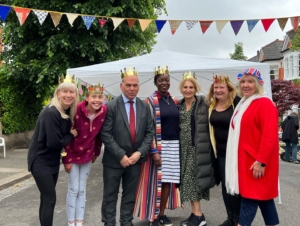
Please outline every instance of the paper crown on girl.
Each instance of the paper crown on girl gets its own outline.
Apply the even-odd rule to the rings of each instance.
[[[74,74],[71,78],[69,74],[67,74],[65,78],[63,74],[59,77],[59,84],[63,83],[64,82],[69,82],[75,84],[75,77]]]
[[[166,68],[163,66],[162,67],[158,66],[156,70],[156,66],[154,69],[154,74],[155,76],[161,74],[169,75],[169,69],[167,65]]]
[[[237,79],[239,80],[243,77],[241,76],[248,75],[249,75],[257,77],[260,83],[263,85],[264,83],[263,79],[261,77],[260,71],[254,68],[247,68],[244,72],[237,75]]]
[[[131,67],[128,67],[128,69],[124,68],[124,71],[120,70],[121,72],[121,77],[122,79],[128,76],[138,76],[138,72],[135,67],[133,67],[133,71]]]
[[[92,85],[88,87],[88,93],[91,94],[102,94],[104,90],[104,85],[101,86],[99,81],[98,85]]]
[[[223,75],[217,75],[213,74],[213,82],[216,83],[228,83],[230,81],[228,77],[229,76]]]
[[[190,70],[189,72],[185,72],[183,75],[182,81],[183,80],[187,79],[192,78],[196,80],[197,79],[196,74],[191,72]]]

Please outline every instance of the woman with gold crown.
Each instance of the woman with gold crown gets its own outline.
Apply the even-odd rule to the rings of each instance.
[[[152,226],[159,226],[159,224],[166,226],[172,226],[173,224],[169,218],[164,214],[165,208],[174,209],[181,206],[178,187],[180,180],[179,136],[179,121],[178,100],[170,95],[168,91],[170,86],[170,77],[168,67],[158,67],[154,72],[154,83],[157,89],[151,96],[146,99],[152,113],[154,126],[157,129],[148,156],[148,161],[142,165],[141,175],[137,192],[135,208],[135,215],[139,217],[141,220],[148,219],[151,223]]]
[[[238,219],[239,215],[240,203],[240,196],[234,196],[227,193],[225,183],[225,172],[226,152],[226,148],[230,122],[234,109],[237,105],[241,98],[236,95],[236,89],[233,83],[229,79],[228,75],[213,75],[213,83],[210,87],[209,92],[207,96],[207,100],[209,105],[209,120],[210,138],[216,160],[216,169],[222,183],[222,194],[228,218],[221,224],[218,226],[233,226],[237,224]]]
[[[182,203],[190,201],[191,202],[192,212],[188,219],[181,222],[181,226],[206,226],[206,221],[201,209],[200,200],[203,199],[209,200],[209,189],[215,185],[214,171],[212,165],[211,157],[213,151],[211,147],[209,139],[208,118],[208,107],[204,96],[196,96],[196,93],[200,92],[200,87],[196,79],[196,75],[190,72],[184,74],[184,75],[179,87],[183,97],[181,101],[179,110],[180,116],[179,124],[180,130],[181,164],[181,176],[180,195]]]
[[[41,226],[52,226],[54,209],[56,202],[56,194],[55,187],[58,179],[61,153],[62,149],[72,141],[77,135],[77,130],[71,127],[76,112],[76,108],[78,101],[78,91],[76,86],[72,82],[67,74],[67,78],[56,89],[53,97],[49,105],[44,108],[39,114],[29,148],[27,160],[28,160],[28,170],[32,173],[40,193],[39,221]]]
[[[106,106],[103,102],[103,93],[104,87],[99,84],[97,85],[89,86],[86,93],[86,97],[84,101],[78,104],[73,126],[78,132],[77,138],[64,148],[67,154],[62,160],[64,164],[65,170],[68,174],[68,190],[66,202],[67,209],[68,225],[71,226],[75,226],[75,214],[76,216],[76,226],[82,226],[83,224],[86,200],[86,184],[90,171],[92,163],[94,163],[100,154],[102,143],[100,136],[100,132],[103,125],[107,110]]]

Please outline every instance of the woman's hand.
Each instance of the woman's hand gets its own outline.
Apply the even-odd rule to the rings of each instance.
[[[72,163],[68,164],[64,164],[65,170],[67,173],[71,173],[70,172],[72,168]]]
[[[255,179],[259,179],[263,177],[264,175],[265,167],[261,166],[261,163],[260,163],[256,161],[252,164],[252,165],[250,169],[251,170],[253,170],[253,176]]]
[[[152,153],[152,158],[154,162],[155,165],[160,166],[161,166],[162,163],[161,158],[159,153],[154,153],[153,155]]]
[[[71,133],[75,136],[73,137],[77,137],[78,133],[76,129],[75,128],[71,128],[70,133]]]

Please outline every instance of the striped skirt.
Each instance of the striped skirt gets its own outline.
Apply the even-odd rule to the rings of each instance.
[[[162,149],[161,153],[162,167],[162,182],[171,183],[180,183],[180,163],[179,144],[179,140],[163,140],[161,141]]]

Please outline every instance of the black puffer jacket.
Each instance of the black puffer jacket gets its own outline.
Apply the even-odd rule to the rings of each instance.
[[[298,135],[297,131],[299,128],[299,120],[297,116],[293,115],[290,115],[286,117],[282,124],[282,131],[283,129],[282,137],[282,141],[290,141],[294,143],[298,144]]]
[[[216,183],[214,175],[214,171],[212,165],[212,161],[213,151],[210,140],[209,133],[208,110],[208,106],[205,100],[205,96],[196,96],[196,102],[194,106],[191,125],[192,127],[192,137],[194,137],[195,151],[196,151],[195,156],[195,171],[196,187],[198,192],[207,189],[214,187]],[[184,102],[184,98],[181,102],[181,106]]]

